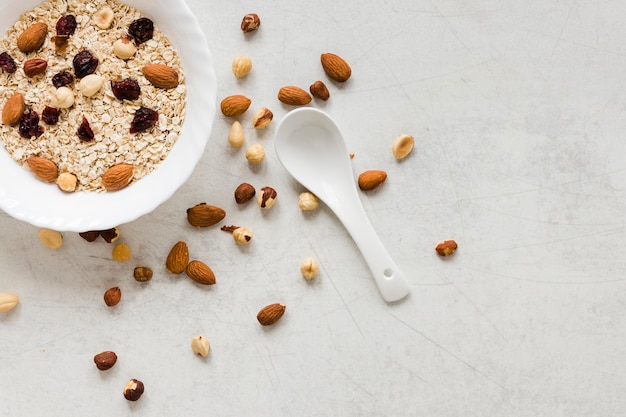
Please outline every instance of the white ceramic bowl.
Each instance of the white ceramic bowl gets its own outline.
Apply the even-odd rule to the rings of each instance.
[[[211,55],[204,35],[197,21],[184,0],[124,0],[123,2],[141,11],[143,15],[149,17],[169,38],[179,54],[184,71],[187,88],[186,114],[180,137],[167,157],[155,171],[120,191],[104,193],[82,192],[67,194],[59,191],[57,187],[37,180],[30,172],[12,159],[0,143],[0,208],[11,216],[39,227],[45,227],[60,231],[72,231],[77,232],[108,229],[133,220],[152,211],[171,196],[190,176],[202,156],[213,125],[216,106],[216,79]],[[41,0],[0,1],[0,36],[17,21],[22,13],[40,4]]]

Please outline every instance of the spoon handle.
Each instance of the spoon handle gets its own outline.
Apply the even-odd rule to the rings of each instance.
[[[348,231],[360,250],[372,274],[384,300],[388,302],[396,301],[402,298],[408,294],[409,288],[406,279],[404,275],[397,266],[380,240],[369,220],[360,202],[357,206],[353,206],[352,210],[342,212],[340,219]]]

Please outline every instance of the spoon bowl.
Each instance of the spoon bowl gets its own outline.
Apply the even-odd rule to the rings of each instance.
[[[384,299],[389,302],[399,300],[408,294],[408,285],[404,276],[393,261],[374,230],[364,210],[359,197],[347,147],[338,126],[330,116],[318,109],[304,107],[292,111],[283,117],[277,128],[275,138],[275,150],[281,164],[296,180],[326,204],[344,225],[359,248],[367,264]]]

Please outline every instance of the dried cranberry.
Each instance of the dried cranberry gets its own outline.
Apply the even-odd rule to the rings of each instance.
[[[112,91],[116,98],[123,100],[135,100],[139,97],[140,93],[140,87],[138,83],[135,79],[128,78],[120,81],[111,81],[111,85]]]
[[[77,78],[82,78],[90,74],[94,73],[100,61],[87,50],[83,50],[76,55],[73,60],[74,72]]]
[[[52,82],[54,86],[54,87],[59,88],[59,87],[71,84],[74,80],[74,78],[72,74],[67,71],[61,71],[53,76],[52,78]]]
[[[131,37],[135,40],[136,44],[140,44],[149,40],[153,37],[154,26],[153,21],[147,18],[142,17],[131,22],[128,32]]]
[[[83,116],[81,125],[77,131],[79,138],[83,141],[89,142],[93,140],[94,138],[94,134],[90,126],[88,121],[85,116]]]
[[[17,68],[17,66],[14,60],[9,53],[5,52],[4,52],[0,54],[0,66],[4,71],[8,73],[12,73],[16,72]]]
[[[146,130],[151,128],[155,125],[158,120],[158,113],[154,110],[142,107],[136,111],[133,119],[130,126],[130,133],[138,133]]]
[[[63,16],[57,21],[56,25],[56,29],[57,35],[65,36],[69,36],[73,35],[75,31],[77,26],[77,22],[75,17],[72,14]]]
[[[39,126],[39,116],[34,110],[29,110],[24,113],[20,120],[19,127],[19,133],[21,137],[29,139],[34,136],[39,137],[44,131],[43,127]]]
[[[50,125],[54,125],[58,122],[59,118],[59,110],[56,108],[48,106],[46,106],[43,111],[42,114],[42,119],[46,124]]]

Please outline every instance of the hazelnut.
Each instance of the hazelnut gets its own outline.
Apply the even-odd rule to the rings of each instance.
[[[246,159],[251,163],[261,163],[265,158],[265,152],[264,147],[260,144],[254,144],[249,147],[246,151]]]
[[[60,232],[51,229],[43,228],[38,230],[38,236],[43,245],[49,249],[53,249],[54,250],[58,249],[62,246],[63,242],[63,238]]]
[[[411,135],[403,134],[395,138],[392,144],[392,152],[395,158],[399,160],[405,158],[412,150],[414,146],[414,139]]]
[[[300,209],[304,211],[308,211],[317,209],[319,205],[319,201],[317,197],[312,193],[307,191],[308,192],[303,192],[299,194],[298,202]]]
[[[273,119],[273,113],[267,108],[263,107],[258,109],[253,116],[252,124],[255,129],[259,129],[267,127]]]
[[[253,198],[256,193],[255,188],[251,185],[247,183],[241,183],[236,189],[234,193],[234,197],[237,204],[243,204],[249,201]]]
[[[234,121],[230,129],[228,137],[228,141],[231,146],[236,147],[241,147],[244,143],[245,138],[243,128],[239,121]]]
[[[201,335],[192,338],[191,343],[191,347],[193,352],[202,357],[206,357],[210,350],[210,345],[207,339]]]
[[[133,273],[134,279],[139,282],[146,282],[151,280],[153,275],[153,272],[151,268],[143,266],[138,266],[140,267],[135,267]]]
[[[458,246],[456,242],[453,240],[445,240],[439,243],[438,243],[435,249],[437,253],[437,254],[444,257],[452,255],[456,250]]]
[[[124,388],[123,393],[124,397],[129,401],[137,401],[141,397],[144,392],[144,383],[136,379],[131,379]]]
[[[250,57],[241,55],[234,58],[232,62],[232,69],[233,73],[236,78],[240,78],[244,77],[251,71],[252,67],[252,61]]]
[[[250,242],[252,238],[252,232],[250,229],[243,227],[236,227],[232,232],[233,238],[237,244],[245,245],[246,244],[250,243]]]
[[[85,97],[91,97],[100,91],[104,84],[104,80],[101,76],[94,74],[90,74],[81,79],[79,83],[79,89]]]
[[[59,189],[65,192],[73,192],[76,190],[78,179],[74,174],[68,172],[64,172],[59,175],[56,180],[56,183]]]
[[[276,202],[277,194],[276,190],[270,187],[266,186],[266,187],[261,188],[261,192],[257,195],[257,205],[263,209],[268,209],[272,207]]]
[[[69,87],[62,86],[57,89],[54,93],[53,107],[64,109],[71,107],[74,103],[75,100],[73,91]]]
[[[94,21],[97,27],[101,29],[109,29],[113,21],[114,15],[113,10],[109,7],[104,7],[104,8],[95,13],[93,16]]]
[[[112,307],[116,305],[120,302],[121,298],[121,289],[118,287],[112,287],[105,291],[104,296],[104,301],[107,306]]]
[[[113,51],[116,56],[121,59],[126,60],[132,58],[136,52],[136,48],[134,44],[127,38],[120,38],[113,43]]]
[[[112,229],[103,230],[99,231],[99,235],[108,243],[111,243],[116,241],[119,237],[119,230],[116,228],[110,228]]]
[[[113,367],[117,360],[117,355],[112,351],[105,351],[95,355],[93,359],[96,365],[97,369],[104,371],[109,369]]]
[[[316,277],[318,273],[320,268],[318,262],[314,258],[310,257],[302,261],[300,266],[300,270],[304,278],[308,280],[312,280]]]
[[[241,29],[243,33],[248,33],[258,29],[260,25],[260,19],[258,15],[253,13],[249,13],[244,16],[241,23]]]

